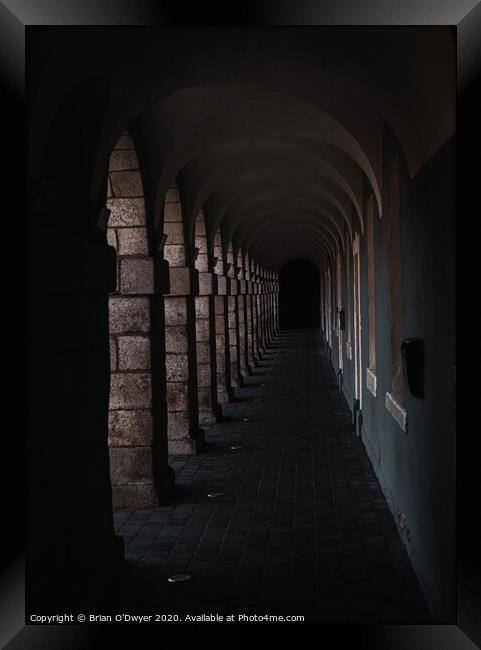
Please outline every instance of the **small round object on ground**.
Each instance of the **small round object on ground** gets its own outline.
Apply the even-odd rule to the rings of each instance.
[[[178,574],[171,576],[168,578],[168,582],[175,583],[185,582],[190,580],[191,576],[187,574]]]

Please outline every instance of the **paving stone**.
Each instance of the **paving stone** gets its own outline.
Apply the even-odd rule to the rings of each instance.
[[[220,612],[237,607],[239,611],[304,614],[307,622],[322,624],[371,623],[381,624],[430,623],[430,617],[415,576],[363,446],[353,435],[350,413],[338,391],[332,367],[321,350],[318,333],[293,331],[270,350],[272,375],[263,375],[263,368],[254,368],[244,387],[235,390],[239,400],[225,405],[225,414],[233,420],[216,424],[206,433],[212,452],[171,460],[177,482],[185,491],[178,504],[151,509],[147,524],[124,508],[113,515],[125,540],[127,556],[141,563],[162,562],[162,570],[146,598],[181,611]],[[193,580],[168,591],[167,576],[187,571]],[[208,500],[207,492],[224,492],[224,497]],[[235,442],[244,448],[232,454],[228,447]],[[252,402],[262,389],[263,403]],[[158,533],[146,547],[150,531]],[[253,422],[242,422],[248,416]]]

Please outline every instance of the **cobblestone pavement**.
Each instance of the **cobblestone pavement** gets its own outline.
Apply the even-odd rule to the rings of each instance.
[[[237,390],[238,400],[225,408],[226,421],[213,426],[207,434],[208,448],[205,454],[172,458],[179,494],[169,506],[138,510],[117,509],[114,514],[116,532],[125,539],[126,555],[138,584],[128,588],[138,610],[152,609],[161,613],[230,613],[304,615],[307,623],[427,623],[431,619],[386,502],[360,440],[353,433],[349,410],[337,387],[336,376],[321,346],[319,332],[281,332],[249,379],[249,385]],[[173,585],[166,580],[171,574],[189,573],[191,581]],[[210,498],[208,493],[222,493]]]

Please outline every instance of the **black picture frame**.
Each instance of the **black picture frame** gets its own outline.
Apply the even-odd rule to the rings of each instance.
[[[369,3],[368,8],[353,0],[342,3],[309,1],[277,3],[266,1],[231,3],[224,12],[211,12],[200,3],[194,14],[189,14],[179,1],[175,6],[150,0],[106,2],[101,1],[39,0],[35,3],[11,0],[0,4],[0,42],[2,85],[6,115],[5,152],[7,167],[2,184],[17,196],[23,196],[23,119],[25,79],[24,47],[27,30],[33,25],[135,25],[218,24],[255,25],[271,24],[340,25],[374,24],[379,25],[455,25],[457,34],[458,71],[457,128],[457,186],[459,218],[463,220],[478,213],[479,159],[475,165],[477,148],[475,134],[479,132],[481,60],[481,6],[477,1],[461,2],[425,0],[414,3],[377,0]],[[324,628],[316,631],[317,643],[327,642],[326,647],[355,643],[360,648],[462,650],[481,645],[481,616],[479,566],[479,536],[476,519],[479,508],[479,489],[477,463],[474,447],[478,433],[476,427],[459,427],[457,439],[457,508],[458,614],[457,625]],[[2,646],[8,648],[87,647],[106,632],[82,626],[24,626],[24,563],[22,559],[24,506],[23,491],[19,490],[5,492],[12,548],[3,561],[0,596],[0,607],[2,622]],[[19,486],[25,473],[23,462],[25,447],[18,434],[21,427],[20,416],[14,431],[9,427],[12,446],[9,468]],[[310,629],[277,630],[285,640],[296,639],[307,643]],[[21,370],[17,380],[9,381],[10,391],[23,396]],[[273,629],[256,629],[255,634],[259,641],[267,640]],[[233,631],[224,629],[218,638],[232,646]],[[18,201],[15,216],[21,222]],[[20,308],[26,318],[22,298]],[[159,639],[165,631],[158,630]]]

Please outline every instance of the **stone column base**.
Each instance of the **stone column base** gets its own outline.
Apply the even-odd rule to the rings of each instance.
[[[175,475],[173,469],[169,466],[163,466],[160,474],[154,481],[142,482],[130,482],[123,485],[112,485],[112,500],[114,508],[151,508],[168,503],[172,497],[174,491]]]
[[[215,410],[210,411],[205,411],[199,410],[199,424],[201,428],[208,428],[214,424],[215,424],[217,420]]]
[[[168,452],[170,456],[179,455],[190,455],[202,453],[205,448],[205,434],[204,430],[199,428],[195,437],[184,437],[176,439],[168,439]]]
[[[126,485],[112,485],[112,491],[113,503],[115,508],[150,508],[158,506],[158,500],[153,483],[131,483]]]

